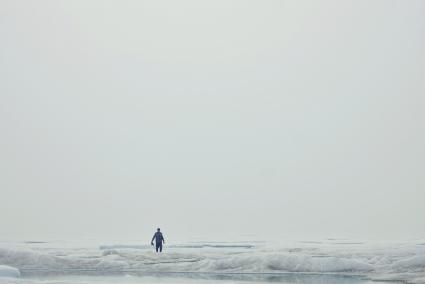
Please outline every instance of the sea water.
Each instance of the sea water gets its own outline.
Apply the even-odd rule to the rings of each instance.
[[[11,284],[51,284],[55,283],[66,284],[110,284],[114,283],[131,284],[139,283],[144,284],[233,284],[248,284],[271,283],[284,283],[291,284],[295,283],[302,284],[371,284],[375,282],[354,277],[330,275],[308,275],[292,274],[269,276],[264,275],[252,276],[246,275],[242,276],[228,275],[217,275],[213,276],[181,274],[183,275],[143,275],[105,276],[83,275],[75,276],[69,275],[65,276],[61,275],[46,277],[35,276],[27,278],[6,278],[0,279],[0,283]],[[392,282],[391,283],[396,284],[399,282]]]

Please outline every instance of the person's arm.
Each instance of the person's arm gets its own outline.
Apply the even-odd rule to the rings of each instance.
[[[153,242],[156,236],[156,232],[153,236],[153,237],[151,241],[151,245],[153,245]]]
[[[165,245],[165,240],[162,234],[162,240]]]

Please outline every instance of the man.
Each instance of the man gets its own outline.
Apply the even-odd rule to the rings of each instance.
[[[163,236],[161,232],[160,233],[160,228],[158,228],[156,233],[154,235],[151,241],[151,245],[153,246],[154,244],[153,242],[155,238],[155,240],[156,246],[155,244],[156,250],[156,252],[162,252],[162,246],[163,242],[165,245],[165,241]]]

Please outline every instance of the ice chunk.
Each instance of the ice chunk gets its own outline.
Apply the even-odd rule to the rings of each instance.
[[[4,265],[0,265],[0,277],[13,277],[15,278],[20,277],[20,273],[19,269],[9,266]]]
[[[425,255],[418,255],[420,256],[415,256],[407,259],[403,259],[395,262],[392,266],[393,269],[398,270],[407,270],[405,269],[414,270],[418,269],[423,270],[425,270]]]

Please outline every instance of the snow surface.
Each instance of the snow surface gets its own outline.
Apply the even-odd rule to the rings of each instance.
[[[133,242],[110,244],[99,243],[93,244],[58,242],[46,243],[36,242],[14,243],[0,243],[0,264],[16,267],[15,273],[20,271],[24,276],[38,273],[54,273],[80,275],[89,273],[114,275],[134,273],[142,274],[183,272],[190,273],[241,274],[274,274],[285,273],[355,275],[372,280],[382,280],[403,281],[411,283],[425,283],[425,246],[418,242],[400,243],[369,243],[329,240],[325,241],[279,243],[257,242],[225,242],[221,243],[211,242],[177,243],[165,246],[163,254],[154,253],[151,246]],[[10,266],[6,271],[13,271]]]

